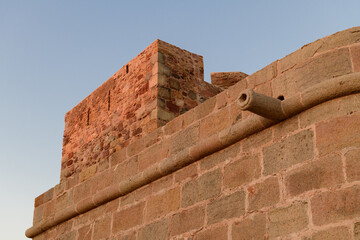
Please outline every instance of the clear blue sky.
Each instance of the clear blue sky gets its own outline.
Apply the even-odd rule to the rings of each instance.
[[[0,0],[0,159],[1,163],[0,186],[1,193],[0,216],[0,240],[15,240],[26,239],[23,232],[32,225],[33,206],[34,198],[54,186],[59,182],[64,114],[83,99],[120,68],[139,53],[157,38],[204,56],[205,68],[205,79],[209,80],[209,72],[224,71],[241,71],[250,74],[296,50],[302,46],[317,39],[344,29],[360,25],[360,0],[335,1],[331,0],[313,0],[291,1],[285,0],[233,1],[189,0],[173,1],[169,0],[159,1],[76,1]]]

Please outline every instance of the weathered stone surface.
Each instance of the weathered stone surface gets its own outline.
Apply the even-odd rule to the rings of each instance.
[[[307,227],[308,223],[307,208],[308,208],[307,203],[299,202],[291,205],[291,206],[283,208],[278,208],[270,211],[269,218],[270,222],[269,231],[270,238],[287,235],[288,234],[299,231]]]
[[[224,167],[224,187],[229,188],[233,188],[252,181],[257,178],[260,177],[261,173],[260,158],[258,155],[246,155],[241,157],[235,161],[230,163]]]
[[[170,152],[171,154],[175,154],[187,147],[188,147],[196,143],[199,139],[199,128],[198,124],[195,124],[190,127],[185,129],[185,130],[179,132],[175,135],[172,136],[170,148]]]
[[[219,165],[225,161],[233,158],[240,152],[240,144],[238,143],[236,143],[220,151],[206,157],[201,160],[200,165],[200,169],[203,170],[211,169],[212,168]]]
[[[232,239],[243,240],[250,240],[248,239],[257,240],[261,240],[266,239],[266,232],[267,234],[266,225],[266,215],[261,213],[259,214],[253,215],[239,222],[235,222],[232,226]]]
[[[182,189],[182,207],[186,207],[192,205],[196,203],[216,196],[220,194],[222,182],[221,184],[221,173],[220,169],[207,173],[206,173],[198,178],[185,183]]]
[[[140,203],[139,204],[132,206],[128,208],[115,213],[114,213],[113,217],[112,228],[113,235],[119,232],[120,231],[126,230],[142,223],[143,221],[143,215],[145,203]]]
[[[338,32],[322,39],[323,43],[321,47],[319,48],[318,52],[327,51],[325,50],[333,49],[344,46],[354,43],[358,43],[360,40],[360,27],[354,27],[352,28]]]
[[[317,232],[312,236],[311,240],[352,240],[352,237],[348,228],[346,227],[335,227],[333,228],[332,228]]]
[[[171,189],[161,194],[153,196],[150,197],[148,201],[145,215],[146,221],[149,221],[163,216],[167,214],[180,208],[180,189],[178,186],[177,188]]]
[[[169,219],[166,219],[161,221],[152,223],[147,225],[139,230],[138,239],[139,240],[146,240],[150,239],[155,240],[166,240],[168,235],[168,225]]]
[[[335,77],[347,74],[352,72],[351,62],[348,48],[345,48],[337,50],[322,54],[311,59],[298,65],[295,70],[294,79],[299,90],[302,91],[326,79]]]
[[[360,70],[360,45],[357,45],[350,48],[350,50],[352,59],[353,67],[354,72],[359,72]]]
[[[360,186],[354,186],[342,190],[334,191],[330,191],[324,192],[314,196],[311,200],[311,207],[313,222],[316,225],[322,225],[359,216],[360,214]]]
[[[217,133],[223,129],[230,126],[231,124],[229,114],[229,110],[228,108],[224,108],[214,113],[203,119],[200,123],[200,138],[205,138]]]
[[[316,125],[316,144],[320,155],[326,154],[349,147],[360,147],[360,134],[358,134],[360,130],[360,114],[354,114],[352,115],[335,118],[325,122],[321,122]]]
[[[95,221],[94,228],[93,240],[98,240],[106,238],[110,236],[111,218],[108,216]]]
[[[346,160],[346,171],[347,179],[349,182],[353,181],[360,180],[360,149],[353,149],[355,150],[351,150],[345,154]]]
[[[300,128],[304,128],[312,124],[325,120],[327,120],[346,115],[349,115],[360,111],[360,93],[328,101],[324,103],[307,110],[299,115],[300,123]]]
[[[255,184],[249,187],[248,188],[248,194],[249,210],[258,210],[265,207],[268,207],[275,204],[280,201],[280,188],[279,183],[277,177],[270,177],[263,181],[263,182]]]
[[[203,227],[205,218],[205,209],[203,206],[200,206],[182,211],[181,212],[176,214],[171,217],[169,227],[169,232],[170,236],[178,235],[185,232]]]
[[[212,73],[211,74],[211,83],[216,86],[223,88],[221,89],[226,89],[231,86],[240,81],[241,81],[247,77],[248,75],[242,72],[214,72]]]
[[[308,160],[312,158],[314,154],[313,137],[314,133],[310,130],[304,130],[288,137],[279,142],[273,144],[264,148],[263,150],[264,166],[264,174],[266,175],[274,173],[291,166],[304,161]]]
[[[240,191],[214,200],[209,203],[207,210],[207,220],[208,224],[211,224],[222,221],[222,220],[231,218],[238,217],[245,212],[245,193],[242,191]]]
[[[289,195],[294,196],[313,189],[324,188],[328,188],[344,182],[344,178],[343,174],[341,156],[333,154],[332,155],[328,155],[318,160],[305,165],[291,171],[287,173],[285,180],[286,190]]]
[[[206,229],[201,231],[195,235],[194,240],[226,240],[228,239],[227,232],[227,227],[226,225],[222,225],[220,226],[214,227]]]

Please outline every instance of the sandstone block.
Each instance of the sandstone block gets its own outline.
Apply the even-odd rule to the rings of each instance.
[[[255,149],[259,148],[265,144],[270,142],[273,138],[273,129],[271,128],[269,128],[262,131],[256,133],[243,140],[242,141],[242,147],[243,151],[248,151],[251,149]]]
[[[168,227],[169,219],[166,219],[161,221],[152,223],[147,225],[139,230],[138,239],[139,240],[149,240],[147,239],[156,240],[166,240],[168,235]]]
[[[360,97],[359,93],[354,95],[347,96],[340,98],[332,100],[319,105],[307,110],[307,111],[303,112],[299,115],[300,123],[301,128],[304,128],[314,123],[321,122],[319,121],[327,120],[346,115],[349,115],[355,112],[360,112]]]
[[[235,161],[230,163],[224,167],[224,187],[229,188],[236,187],[249,182],[259,177],[260,177],[261,173],[260,158],[258,155],[246,155],[241,157]]]
[[[352,59],[353,67],[354,72],[359,72],[360,70],[360,45],[357,45],[350,48],[350,50]]]
[[[179,170],[175,173],[175,182],[178,183],[183,181],[189,178],[194,178],[198,176],[198,169],[197,171],[198,165],[196,164],[192,164],[187,166],[186,167]]]
[[[352,237],[347,227],[336,227],[332,228],[317,232],[312,236],[311,240],[352,240]]]
[[[210,115],[203,119],[200,123],[200,138],[205,138],[217,133],[223,129],[230,126],[231,124],[229,114],[229,110],[228,108],[224,108]]]
[[[288,70],[304,60],[311,57],[316,53],[319,48],[323,43],[322,39],[311,43],[304,46],[300,49],[288,55],[284,58],[280,60],[279,60],[278,64],[280,73],[284,72]]]
[[[264,174],[266,175],[274,173],[291,166],[296,164],[307,160],[312,158],[314,154],[313,137],[314,133],[310,130],[305,130],[290,136],[286,138],[281,141],[268,146],[263,149],[264,167]]]
[[[39,196],[35,198],[35,202],[34,206],[35,208],[51,200],[54,196],[54,188],[52,188],[50,189],[44,193]]]
[[[231,86],[240,81],[243,81],[248,75],[242,72],[215,72],[211,73],[211,83],[216,86],[223,88],[221,89],[226,89]]]
[[[280,201],[280,190],[279,183],[277,177],[270,177],[263,181],[264,182],[258,183],[253,185],[248,188],[248,192],[249,210],[258,210],[262,208],[271,206],[275,204]]]
[[[320,52],[344,46],[354,43],[358,42],[360,38],[360,27],[355,27],[339,32],[338,32],[322,39],[323,43],[319,49],[318,52]]]
[[[324,192],[314,196],[311,200],[311,208],[313,219],[314,225],[322,225],[356,217],[360,215],[360,186],[354,186],[341,190]]]
[[[211,224],[222,221],[222,220],[236,217],[240,217],[240,215],[244,214],[245,210],[245,193],[242,191],[240,191],[214,200],[209,203],[207,210],[207,224]]]
[[[216,196],[220,194],[222,182],[221,184],[221,173],[220,169],[214,171],[206,173],[198,178],[185,183],[182,189],[182,207],[186,207],[192,205],[196,203]]]
[[[360,123],[359,125],[360,118],[360,114],[356,114],[352,115],[346,116],[336,118],[329,121],[323,122],[316,124],[316,142],[318,150],[320,155],[322,155],[336,151],[341,150],[348,147],[356,147],[360,146],[360,134],[357,133],[360,131]]]
[[[180,208],[180,191],[179,187],[167,191],[163,193],[158,195],[152,196],[148,199],[146,211],[145,215],[146,221],[149,221],[165,215]]]
[[[142,223],[143,221],[143,216],[144,208],[145,204],[143,202],[133,206],[115,213],[113,214],[112,231],[114,235],[120,231],[123,231],[131,228]]]
[[[302,230],[308,226],[308,222],[307,209],[308,208],[307,203],[300,202],[294,203],[288,207],[275,209],[269,212],[269,216],[270,224],[269,228],[269,232],[270,238],[279,237],[277,236],[282,236]]]
[[[349,182],[353,181],[360,180],[360,149],[356,149],[348,151],[345,156],[346,158],[346,171],[347,179]]]
[[[92,229],[90,225],[86,225],[78,229],[77,238],[77,240],[91,240],[92,234]]]
[[[344,182],[344,178],[342,168],[342,164],[341,157],[337,155],[334,154],[323,157],[317,161],[312,162],[306,165],[302,166],[287,173],[285,180],[285,184],[287,193],[292,196],[297,195],[302,193],[313,189],[324,188],[328,188]]]
[[[214,153],[204,158],[200,161],[200,168],[201,170],[205,170],[213,168],[213,167],[221,165],[221,163],[227,160],[227,159],[231,159],[237,156],[240,151],[240,147],[241,147],[240,143],[236,143],[220,151]]]
[[[194,240],[227,240],[227,227],[226,225],[222,225],[220,226],[214,227],[206,229],[201,231],[195,235]]]
[[[94,222],[94,232],[92,240],[98,240],[102,239],[107,238],[110,236],[111,218],[108,216],[106,216]]]
[[[169,227],[169,235],[172,236],[177,235],[196,229],[198,229],[204,226],[205,213],[205,209],[204,206],[199,206],[190,209],[184,210],[179,213],[176,214],[171,217]]]
[[[257,240],[261,240],[266,239],[266,232],[267,234],[266,225],[266,215],[261,213],[259,214],[253,215],[239,222],[235,222],[232,226],[232,239],[243,240],[250,240],[248,239]]]
[[[198,105],[195,109],[195,116],[197,120],[200,119],[201,119],[210,114],[214,110],[216,103],[216,98],[214,97],[207,100],[200,105]]]
[[[200,125],[196,124],[192,126],[183,130],[172,136],[170,142],[171,142],[170,149],[171,154],[175,154],[187,147],[194,145],[199,139],[199,126]]]
[[[270,64],[258,71],[252,74],[246,78],[247,80],[248,86],[256,86],[264,83],[276,77],[277,73],[277,61],[274,62]]]
[[[94,176],[97,171],[97,165],[93,165],[91,166],[86,168],[81,171],[79,177],[79,182],[82,182],[88,179],[93,176]]]
[[[349,51],[346,47],[342,49],[335,50],[317,56],[309,60],[298,65],[295,70],[294,78],[298,89],[302,91],[316,84],[321,82],[323,80],[347,74],[352,72],[352,68],[351,63]]]

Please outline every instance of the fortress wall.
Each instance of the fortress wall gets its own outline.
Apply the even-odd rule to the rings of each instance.
[[[108,167],[96,173],[89,173],[89,178],[81,183],[75,178],[69,178],[40,196],[35,200],[34,226],[30,231],[37,232],[34,240],[51,239],[196,239],[340,239],[357,239],[360,235],[360,128],[360,93],[356,89],[345,96],[337,97],[336,93],[329,101],[321,100],[322,96],[316,96],[318,100],[312,102],[308,90],[332,79],[339,79],[339,86],[351,81],[359,83],[360,59],[360,28],[353,28],[316,41],[251,75],[159,128],[110,155]],[[282,96],[287,102],[297,100],[296,104],[306,110],[277,124],[275,122],[228,146],[226,141],[236,128],[255,114],[241,111],[238,102],[239,93],[247,88],[252,88],[256,91],[275,98]]]
[[[61,180],[71,177],[75,177],[81,180],[87,179],[90,175],[102,170],[108,166],[108,157],[116,151],[125,147],[137,139],[150,133],[182,113],[185,112],[218,93],[220,89],[205,82],[203,76],[203,57],[184,50],[162,41],[156,40],[136,57],[124,66],[91,94],[66,114],[65,119],[65,126],[61,170]]]

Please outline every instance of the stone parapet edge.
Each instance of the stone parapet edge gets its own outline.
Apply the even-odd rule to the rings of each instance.
[[[83,200],[56,213],[52,218],[41,221],[30,228],[25,233],[28,238],[34,237],[56,225],[66,221],[117,198],[125,195],[141,187],[169,174],[206,156],[225,148],[238,141],[263,130],[279,122],[280,121],[271,120],[255,115],[253,115],[207,138],[203,139],[196,144],[186,148],[176,154],[162,160],[130,178],[115,184],[110,185],[94,195]],[[333,99],[349,95],[360,92],[360,72],[352,73],[338,77],[329,79],[313,86],[293,96],[282,101],[282,108],[286,119],[302,112],[312,107]]]

